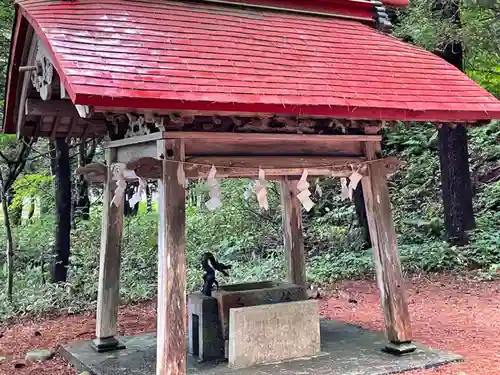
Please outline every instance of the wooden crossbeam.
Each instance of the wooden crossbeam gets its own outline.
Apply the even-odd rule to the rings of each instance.
[[[70,100],[56,99],[46,101],[39,99],[27,98],[25,105],[25,116],[48,116],[71,117],[79,117],[78,112],[73,104]]]
[[[309,134],[268,133],[248,133],[226,132],[211,132],[189,131],[170,131],[168,132],[160,132],[109,142],[107,147],[113,148],[163,139],[181,139],[185,141],[194,140],[203,140],[209,142],[231,141],[240,143],[269,142],[277,142],[281,143],[294,141],[305,142],[339,143],[352,142],[374,142],[381,141],[382,137],[379,135],[331,135]]]
[[[348,167],[342,167],[337,171],[332,171],[332,166],[361,163],[363,159],[357,158],[299,157],[266,157],[262,158],[248,157],[194,157],[187,158],[183,168],[187,179],[193,179],[206,178],[212,166],[217,166],[217,178],[254,178],[258,177],[259,167],[265,170],[266,177],[270,179],[285,176],[300,176],[307,167],[309,176],[335,176],[340,177],[347,176],[353,171]],[[148,179],[158,178],[161,174],[161,160],[153,158],[148,157],[135,160],[126,164],[126,168],[134,171],[137,176]]]
[[[306,168],[309,176],[323,177],[349,177],[352,173],[354,168],[363,175],[367,175],[367,166],[362,158],[304,157],[268,157],[264,158],[242,157],[195,157],[187,159],[183,169],[187,179],[203,179],[207,177],[212,165],[216,165],[218,178],[257,178],[259,167],[264,169],[267,179],[274,179],[281,180],[284,176],[299,177]],[[139,178],[148,179],[159,179],[162,175],[162,160],[150,157],[143,157],[125,164],[125,180],[133,181]],[[77,169],[75,174],[82,175],[89,183],[103,183],[106,177],[107,169],[105,165],[100,163],[94,163]],[[393,173],[404,164],[393,156],[376,160],[370,163],[381,164],[387,174]],[[361,165],[358,171],[357,165]]]

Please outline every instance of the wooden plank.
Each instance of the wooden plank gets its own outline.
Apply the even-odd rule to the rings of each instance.
[[[16,111],[19,101],[23,82],[21,78],[24,74],[20,74],[19,69],[23,62],[22,60],[26,50],[27,41],[25,37],[29,37],[28,33],[31,27],[28,20],[21,12],[17,12],[12,35],[11,56],[8,66],[7,81],[7,87],[5,88],[4,123],[4,127],[3,131],[7,133],[21,133],[23,132],[16,129]]]
[[[406,345],[412,341],[412,335],[406,293],[399,255],[397,247],[396,234],[391,211],[391,206],[388,187],[386,179],[386,172],[384,164],[380,163],[367,164],[367,176],[362,179],[362,184],[373,251],[373,257],[384,316],[386,333],[391,344],[387,346],[388,350],[399,352],[414,351],[414,346]],[[368,159],[375,160],[380,150],[379,142],[366,144],[366,155]]]
[[[193,156],[224,155],[268,155],[298,155],[339,156],[363,156],[361,142],[355,141],[346,141],[326,142],[322,139],[311,139],[306,142],[297,140],[270,141],[265,139],[254,139],[250,142],[244,139],[239,138],[237,139],[220,139],[216,141],[208,141],[204,139],[193,139],[185,140],[186,156]]]
[[[192,139],[200,139],[213,142],[228,140],[250,143],[254,141],[282,142],[289,141],[309,142],[310,141],[319,141],[336,143],[341,142],[372,142],[381,141],[382,137],[379,135],[330,135],[308,134],[269,133],[247,133],[225,132],[195,132],[173,131],[171,132],[163,132],[162,138],[167,139],[181,139],[185,140]]]
[[[280,182],[281,188],[282,227],[283,233],[285,257],[287,268],[287,281],[302,286],[306,286],[306,270],[305,263],[304,240],[302,230],[302,223],[301,204],[299,200],[296,196],[298,192],[296,189],[297,181],[292,181],[286,178]]]
[[[23,111],[25,104],[27,100],[29,90],[33,87],[31,80],[31,71],[22,72],[20,69],[19,76],[21,82],[22,80],[22,86],[19,101],[19,105],[16,130],[17,136],[20,137],[22,132],[22,128],[24,123],[25,118],[25,114]],[[34,64],[35,60],[37,44],[38,44],[38,38],[35,34],[34,36],[31,28],[26,37],[27,40],[31,39],[30,46],[28,51],[28,55],[26,60],[26,64]],[[26,55],[26,48],[24,53]]]
[[[284,176],[301,176],[306,167],[310,176],[332,176],[347,177],[352,173],[352,169],[346,165],[358,163],[364,161],[360,158],[334,158],[312,157],[308,158],[304,157],[268,157],[264,158],[248,157],[205,157],[203,158],[189,158],[184,166],[184,170],[187,178],[191,179],[206,178],[213,164],[217,167],[217,178],[252,178],[258,176],[258,170],[259,166],[264,169],[268,178],[273,178],[280,179]],[[146,157],[126,163],[127,169],[134,170],[139,177],[146,178],[158,178],[161,174],[162,162],[157,159]],[[330,166],[339,166],[338,169],[332,172]]]
[[[132,137],[119,140],[113,141],[108,142],[107,147],[110,148],[117,148],[125,146],[133,145],[138,144],[148,143],[152,141],[156,141],[162,139],[162,133],[160,132],[155,132],[157,133],[152,133],[147,135],[141,136]]]
[[[111,205],[112,198],[116,187],[116,182],[112,178],[112,172],[109,166],[116,161],[116,150],[106,150],[106,160],[108,167],[104,188],[103,210],[102,221],[98,297],[97,306],[96,331],[96,340],[94,340],[94,347],[99,351],[104,351],[113,350],[121,347],[115,336],[117,335],[117,317],[120,298],[119,293],[120,264],[121,258],[121,246],[123,230],[123,216],[124,204],[119,206]]]
[[[306,168],[317,169],[326,169],[335,166],[340,166],[364,162],[364,158],[358,157],[332,157],[310,156],[265,156],[261,157],[257,156],[212,156],[210,157],[187,157],[186,162],[193,164],[212,165],[237,168],[253,168],[257,170],[259,167],[269,169],[291,169],[295,168],[302,169]]]
[[[159,203],[160,213],[158,247],[159,251],[158,280],[157,327],[157,375],[185,375],[187,370],[187,353],[186,320],[187,313],[186,298],[186,261],[185,248],[186,244],[185,203],[185,189],[182,182],[177,179],[178,164],[163,160],[162,165],[164,173],[159,181],[158,191],[160,196]],[[182,161],[184,152],[181,140],[170,141],[160,140],[158,144],[158,156],[162,160],[172,153],[174,160]]]
[[[28,98],[25,103],[25,115],[42,116],[51,116],[70,117],[74,117],[78,118],[79,116],[78,112],[73,104],[70,100],[56,99],[48,101],[45,101],[41,99]]]
[[[126,163],[138,159],[145,157],[156,157],[157,153],[157,148],[156,141],[150,141],[146,143],[124,145],[114,149],[118,150],[117,151],[117,162]]]

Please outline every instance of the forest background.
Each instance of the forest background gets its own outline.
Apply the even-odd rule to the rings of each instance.
[[[5,252],[0,254],[0,322],[6,322],[15,317],[53,312],[77,312],[94,308],[97,296],[102,188],[90,186],[73,174],[78,166],[103,160],[103,145],[94,139],[85,143],[39,140],[34,144],[0,133],[0,198],[5,205],[0,220],[0,244],[5,244]],[[500,120],[487,125],[469,129],[459,141],[468,145],[468,152],[453,159],[455,164],[446,163],[446,137],[431,123],[384,130],[384,154],[398,156],[408,164],[390,178],[390,189],[402,263],[406,274],[438,272],[466,273],[481,279],[495,279],[500,271]],[[268,190],[270,206],[268,211],[261,210],[255,199],[244,199],[250,180],[222,180],[221,185],[223,205],[215,212],[206,210],[207,190],[203,184],[190,184],[187,211],[188,288],[193,290],[201,287],[200,255],[209,250],[224,262],[234,265],[230,277],[225,282],[285,278],[279,191],[272,183]],[[390,10],[396,36],[438,54],[461,69],[479,84],[500,98],[500,2],[496,0],[413,0],[407,10]],[[318,286],[335,280],[374,277],[360,189],[353,202],[341,200],[339,180],[328,179],[312,181],[319,186],[313,198],[317,205],[308,213],[303,212],[308,281]],[[147,200],[127,210],[122,251],[121,294],[124,303],[151,299],[156,292],[157,247],[157,222],[154,184],[149,184]],[[0,97],[4,97],[4,85],[10,48],[13,14],[12,1],[2,0],[0,4]],[[457,171],[470,171],[471,188],[453,192],[446,182]],[[457,195],[466,214],[464,226],[449,225],[450,218],[458,214],[443,204]],[[127,196],[134,192],[131,185]]]

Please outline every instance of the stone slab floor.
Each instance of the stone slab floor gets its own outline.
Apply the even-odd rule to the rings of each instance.
[[[398,357],[381,351],[386,341],[382,333],[374,332],[353,325],[321,319],[321,349],[323,354],[314,358],[292,361],[246,369],[232,370],[227,367],[227,362],[199,364],[194,358],[188,357],[188,374],[207,375],[318,375],[378,375],[393,374],[418,369],[429,368],[461,360],[460,356],[454,354],[428,348],[418,344],[416,352]],[[62,346],[59,353],[80,371],[87,371],[93,375],[155,375],[156,347],[156,334],[146,334],[140,336],[120,338],[127,348],[116,352],[99,354],[93,351],[88,342],[80,342]]]

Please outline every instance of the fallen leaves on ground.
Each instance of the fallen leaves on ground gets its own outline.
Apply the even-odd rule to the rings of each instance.
[[[500,309],[500,286],[493,282],[479,282],[459,279],[449,276],[441,276],[432,278],[415,278],[408,281],[409,304],[415,340],[431,347],[451,351],[461,355],[465,358],[465,362],[440,367],[436,369],[412,371],[405,374],[412,375],[500,375]],[[53,360],[37,363],[27,362],[23,359],[28,351],[40,348],[54,350],[58,344],[81,340],[93,339],[95,323],[94,313],[75,316],[65,316],[20,322],[0,330],[0,355],[8,358],[0,364],[0,375],[37,375],[41,374],[62,375],[74,375],[78,373],[57,356]],[[357,324],[372,330],[382,330],[383,320],[376,284],[369,281],[346,281],[332,285],[321,303],[321,314],[331,319]],[[155,302],[150,302],[137,305],[122,307],[119,314],[119,335],[132,335],[155,331],[156,323]]]

